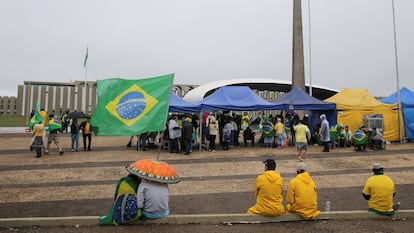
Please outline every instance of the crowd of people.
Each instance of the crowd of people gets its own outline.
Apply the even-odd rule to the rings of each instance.
[[[259,112],[256,118],[252,118],[245,110],[241,115],[234,112],[205,112],[200,120],[197,115],[186,114],[182,115],[173,115],[167,120],[164,132],[147,132],[137,135],[136,149],[145,151],[150,148],[157,148],[156,142],[162,143],[161,147],[168,148],[170,153],[182,153],[189,156],[192,152],[194,145],[201,143],[210,152],[215,152],[218,146],[223,150],[228,150],[236,146],[240,146],[241,137],[243,145],[260,146],[270,149],[274,148],[283,149],[294,145],[298,152],[298,160],[302,162],[309,145],[317,144],[323,146],[323,152],[329,152],[331,148],[355,146],[355,151],[363,151],[368,148],[376,150],[385,148],[385,142],[381,131],[375,128],[369,129],[363,125],[353,133],[348,127],[339,123],[331,127],[324,113],[320,115],[320,121],[311,132],[306,114],[301,120],[299,116],[295,111],[289,111],[284,115],[280,114],[275,116],[271,115],[267,116]],[[48,155],[51,144],[56,146],[60,154],[65,153],[59,141],[59,133],[65,132],[70,133],[71,143],[70,151],[75,152],[79,151],[79,139],[83,138],[83,146],[85,151],[91,151],[92,129],[90,122],[90,117],[85,116],[81,121],[75,117],[70,117],[69,110],[60,116],[54,113],[49,115],[41,108],[42,122],[37,122],[45,127],[42,144],[44,148],[44,153]],[[49,129],[48,125],[60,125],[58,129]],[[134,136],[131,136],[127,146],[131,148]],[[33,143],[35,138],[33,130]],[[41,142],[37,138],[36,143]]]
[[[83,120],[79,125],[77,117],[70,117],[67,110],[64,114],[58,115],[53,111],[49,115],[44,109],[40,109],[40,113],[42,120],[38,120],[34,125],[32,131],[32,142],[29,150],[39,149],[40,151],[44,150],[45,155],[49,154],[52,144],[55,145],[60,155],[64,155],[64,149],[60,142],[60,133],[70,133],[71,144],[70,142],[72,152],[79,152],[79,136],[81,132],[82,134],[84,150],[91,151],[92,133],[92,127],[90,123],[90,117],[85,115]],[[33,109],[30,117],[35,121],[35,113]],[[36,157],[41,157],[42,152],[36,154]]]
[[[317,187],[309,172],[306,164],[303,159],[310,143],[319,141],[323,148],[323,152],[329,152],[329,148],[355,146],[356,150],[364,150],[368,147],[375,149],[380,149],[384,142],[381,132],[374,128],[370,131],[363,125],[353,135],[348,127],[338,124],[331,129],[324,113],[320,115],[321,124],[316,133],[312,134],[308,128],[306,116],[300,120],[297,115],[271,116],[267,117],[261,113],[255,121],[256,129],[252,129],[252,120],[245,111],[242,116],[226,114],[218,115],[210,111],[203,118],[199,126],[195,116],[185,115],[179,119],[177,115],[171,116],[166,125],[164,136],[168,142],[169,153],[177,153],[181,151],[186,155],[190,155],[197,136],[197,129],[201,129],[203,133],[202,141],[209,141],[208,152],[215,152],[217,139],[224,150],[228,150],[232,147],[239,145],[239,135],[242,131],[244,146],[251,140],[251,145],[255,147],[255,139],[266,148],[287,148],[290,140],[295,143],[299,161],[296,166],[296,176],[289,182],[286,197],[286,207],[283,203],[284,199],[283,195],[284,179],[276,170],[276,161],[271,158],[264,160],[264,172],[257,177],[253,190],[256,198],[256,204],[247,210],[247,214],[257,214],[267,216],[280,216],[287,212],[296,214],[305,219],[314,219],[319,215]],[[169,192],[167,184],[147,180],[131,174],[118,180],[113,206],[107,215],[100,218],[100,225],[113,224],[117,225],[144,218],[161,218],[169,215]],[[79,135],[82,131],[84,151],[91,150],[92,129],[89,116],[79,124],[77,118],[58,117],[54,114],[49,115],[42,109],[40,113],[44,119],[33,126],[33,140],[31,148],[44,146],[47,155],[53,142],[61,156],[64,152],[60,142],[59,133],[67,132],[70,127],[71,152],[79,151]],[[374,163],[372,169],[374,175],[367,180],[362,191],[362,195],[368,202],[368,211],[384,215],[393,215],[399,206],[394,204],[394,197],[396,193],[395,185],[390,177],[384,175],[384,167],[379,163]],[[138,136],[137,147],[146,150],[148,140],[153,143],[158,132],[148,132]],[[256,139],[256,132],[261,134]],[[132,136],[129,145],[131,146]]]
[[[191,154],[194,144],[201,143],[208,152],[215,152],[219,146],[222,150],[227,150],[240,145],[240,139],[244,146],[261,146],[268,149],[273,148],[283,149],[291,146],[295,146],[298,152],[298,160],[302,162],[309,145],[321,145],[323,148],[322,152],[329,152],[331,148],[349,147],[354,146],[356,151],[362,151],[368,148],[375,150],[384,148],[385,143],[381,131],[375,128],[367,129],[364,125],[353,134],[348,126],[344,126],[340,123],[332,126],[324,113],[319,116],[320,120],[313,129],[310,128],[307,114],[302,119],[295,111],[289,111],[285,115],[267,116],[259,112],[257,117],[253,119],[246,111],[240,115],[235,112],[205,112],[199,120],[197,115],[186,114],[182,115],[174,115],[169,118],[164,133],[163,140],[171,153],[182,153],[186,155]],[[143,135],[144,141],[155,141],[156,131],[152,138],[149,138],[147,133]],[[140,146],[146,151],[146,143],[141,141]],[[131,146],[131,139],[130,141],[127,146]]]

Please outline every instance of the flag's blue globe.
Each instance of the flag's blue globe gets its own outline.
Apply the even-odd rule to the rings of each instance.
[[[139,116],[144,110],[146,106],[146,102],[145,98],[141,92],[130,92],[126,94],[121,98],[116,106],[116,110],[120,117],[124,119],[133,119]]]

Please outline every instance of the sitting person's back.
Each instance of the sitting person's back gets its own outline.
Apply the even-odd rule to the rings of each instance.
[[[141,212],[138,210],[137,205],[136,192],[139,185],[140,185],[141,179],[133,174],[129,174],[129,175],[121,178],[118,182],[115,191],[113,203],[107,215],[101,216],[99,218],[99,225],[121,225],[131,221],[135,221],[141,217]]]
[[[289,183],[288,188],[286,199],[287,205],[285,211],[300,215],[304,219],[311,219],[316,217],[321,213],[318,209],[317,198],[317,191],[316,186],[308,171],[305,163],[302,162],[297,164],[297,173],[296,177],[292,179]]]
[[[256,197],[256,204],[248,209],[247,214],[257,214],[267,216],[276,216],[283,215],[285,211],[283,204],[283,199],[282,195],[283,185],[284,184],[283,179],[280,174],[275,171],[276,165],[275,161],[272,159],[268,159],[262,162],[265,164],[265,169],[264,173],[258,176],[256,180],[254,188],[254,192]]]
[[[164,217],[169,215],[169,192],[168,185],[164,183],[160,183],[143,179],[142,180],[138,188],[137,199],[137,204],[138,208],[142,209],[142,212],[144,216],[151,219]]]

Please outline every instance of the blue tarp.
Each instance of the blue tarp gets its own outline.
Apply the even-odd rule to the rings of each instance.
[[[198,112],[197,113],[201,111],[201,107],[199,104],[186,102],[175,94],[173,93],[171,93],[170,99],[169,112],[178,112],[183,113],[187,112],[194,113]]]
[[[402,112],[404,120],[404,125],[406,137],[408,141],[413,142],[414,142],[414,92],[410,90],[404,87],[400,89],[400,97],[402,109]],[[398,93],[396,92],[391,95],[387,97],[380,100],[380,102],[388,104],[398,104]]]
[[[198,102],[201,106],[202,110],[224,110],[245,111],[268,110],[275,109],[273,104],[256,95],[248,86],[223,86],[216,91],[199,102]]]
[[[334,103],[323,101],[311,96],[299,87],[295,87],[295,88],[281,97],[276,99],[272,101],[275,105],[282,107],[278,109],[287,111],[292,110],[308,110],[309,127],[312,133],[313,133],[317,126],[321,121],[319,117],[321,114],[325,114],[330,124],[330,128],[336,125],[336,104]]]
[[[402,107],[409,107],[414,108],[414,92],[409,89],[405,87],[404,87],[400,89],[400,96]],[[392,94],[391,95],[380,100],[380,102],[388,104],[397,104],[398,102],[398,93],[396,92]]]

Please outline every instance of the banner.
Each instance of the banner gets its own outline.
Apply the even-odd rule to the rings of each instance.
[[[103,80],[97,80],[98,100],[98,104],[96,109],[91,118],[91,124],[96,135],[109,136],[132,136],[141,134],[147,132],[163,131],[166,123],[171,92],[174,74],[138,80],[129,80],[116,78]]]
[[[33,130],[33,126],[38,123],[43,121],[44,119],[42,115],[40,113],[40,107],[38,103],[36,104],[35,113],[31,119],[29,125],[30,132],[34,131]]]

